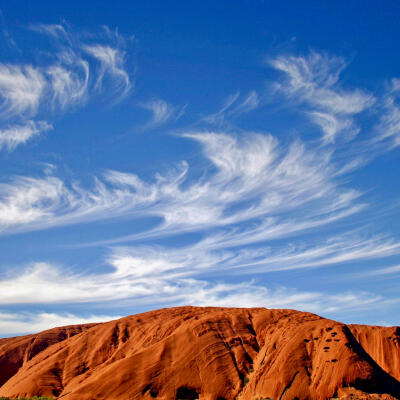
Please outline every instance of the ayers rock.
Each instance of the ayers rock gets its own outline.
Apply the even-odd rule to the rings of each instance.
[[[148,312],[104,323],[55,328],[37,334],[11,338],[0,339],[0,396],[22,396],[45,395],[66,400],[188,399],[220,400],[269,398],[277,400],[346,398],[359,399],[400,399],[400,328],[392,328],[343,324],[308,313],[289,310],[182,307]]]

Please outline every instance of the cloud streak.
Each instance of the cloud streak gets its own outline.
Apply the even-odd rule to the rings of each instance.
[[[109,273],[88,275],[66,273],[56,266],[44,263],[38,263],[28,266],[21,274],[0,280],[0,306],[29,304],[41,308],[44,304],[71,303],[122,302],[138,306],[156,307],[160,304],[172,306],[181,305],[240,307],[292,308],[329,315],[339,311],[343,313],[378,308],[389,302],[380,296],[365,292],[350,291],[329,295],[316,291],[299,291],[281,286],[270,289],[252,282],[243,282],[238,284],[218,283],[213,284],[203,280],[188,278],[184,279],[171,275],[165,275],[159,265],[147,262],[143,264],[132,258],[115,258],[110,261],[113,269]],[[80,316],[69,313],[29,312],[18,312],[14,313],[0,312],[0,335],[20,334],[38,332],[58,326],[84,323],[101,322],[119,318],[117,315],[91,315]],[[14,296],[17,291],[22,296]]]
[[[130,78],[128,73],[125,69],[125,54],[119,49],[113,48],[109,46],[99,45],[91,45],[89,46],[84,46],[84,50],[97,60],[100,64],[100,68],[95,87],[99,90],[102,88],[105,77],[110,77],[112,81],[113,89],[116,93],[119,93],[119,99],[123,98],[130,90],[132,86]]]
[[[19,145],[24,144],[33,137],[52,129],[52,126],[45,121],[37,121],[29,120],[23,125],[17,125],[9,126],[2,130],[0,130],[0,149],[5,148],[9,151],[13,150]]]
[[[226,98],[224,103],[222,107],[216,112],[206,116],[202,121],[216,126],[222,126],[228,122],[229,118],[235,118],[243,114],[246,114],[255,109],[259,107],[260,103],[260,96],[256,90],[251,90],[245,97],[241,96],[240,92],[238,91],[230,95]]]
[[[0,231],[7,232],[41,229],[53,226],[125,216],[152,216],[161,218],[162,223],[151,231],[142,233],[142,237],[148,237],[227,226],[251,221],[273,236],[274,229],[277,237],[285,235],[285,231],[292,232],[307,229],[342,218],[362,209],[363,205],[356,203],[361,193],[340,186],[335,180],[335,172],[328,153],[316,152],[295,141],[286,151],[272,135],[248,134],[244,139],[230,135],[208,132],[204,133],[187,133],[182,137],[198,142],[210,164],[200,179],[192,181],[189,177],[189,165],[184,161],[163,175],[158,174],[152,182],[145,182],[134,174],[108,171],[103,180],[95,179],[93,187],[89,190],[81,187],[77,182],[67,184],[54,175],[41,178],[19,177],[7,183],[0,184]],[[305,218],[294,217],[303,208]]]
[[[335,142],[339,134],[345,134],[351,137],[357,134],[359,129],[355,122],[354,117],[371,107],[375,100],[373,95],[360,89],[346,90],[342,88],[339,82],[340,74],[347,65],[343,58],[328,55],[322,53],[312,52],[307,56],[281,56],[268,62],[271,66],[284,74],[285,80],[275,85],[276,90],[299,104],[307,106],[306,112],[311,120],[320,127],[323,133],[322,141],[326,144]]]
[[[400,79],[394,78],[390,83],[383,99],[383,112],[380,119],[380,122],[376,128],[377,134],[375,138],[375,143],[380,141],[389,142],[389,147],[394,148],[400,145],[400,108],[399,104],[400,92]]]
[[[0,118],[9,118],[21,114],[35,115],[38,108],[46,85],[45,79],[40,69],[34,67],[29,65],[24,66],[4,64],[0,64]]]
[[[146,129],[157,127],[166,123],[173,119],[175,121],[179,119],[183,115],[185,111],[185,107],[177,107],[173,106],[165,101],[161,99],[155,99],[141,104],[142,107],[147,110],[151,113],[151,120],[143,127]]]
[[[5,313],[0,311],[0,335],[8,336],[10,335],[36,333],[49,329],[62,326],[79,324],[103,322],[114,319],[116,317],[100,315],[95,316],[93,315],[82,317],[73,314],[67,313],[62,314],[41,312],[39,313]]]
[[[74,54],[66,53],[62,57],[70,66],[73,65],[73,68],[69,68],[61,65],[54,65],[49,67],[46,72],[49,78],[49,84],[52,94],[52,100],[51,105],[54,110],[59,108],[62,110],[74,105],[83,104],[87,101],[88,95],[88,89],[90,70],[88,62],[78,58]]]
[[[249,307],[262,306],[270,308],[283,307],[294,308],[318,312],[331,313],[341,309],[350,310],[378,306],[384,301],[381,297],[364,292],[348,292],[331,295],[326,295],[317,291],[300,292],[283,286],[270,289],[251,282],[244,282],[237,284],[213,283],[191,278],[184,279],[164,274],[157,264],[149,263],[145,265],[132,258],[116,258],[111,261],[113,267],[112,271],[104,274],[84,275],[66,274],[56,267],[45,263],[37,263],[30,266],[20,275],[1,280],[0,305],[19,304],[32,304],[32,299],[35,299],[34,304],[92,302],[129,299],[135,305],[179,304]],[[111,317],[93,317],[92,320],[97,321]],[[72,323],[70,315],[65,323]],[[18,297],[14,296],[16,291],[22,294]],[[20,318],[15,315],[12,319]]]
[[[61,25],[45,25],[41,24],[30,27],[36,32],[48,35],[53,39],[54,50],[49,56],[47,60],[36,66],[22,63],[8,64],[0,64],[0,119],[1,147],[9,151],[15,150],[18,145],[24,143],[34,136],[47,129],[52,124],[42,120],[41,115],[46,114],[46,119],[55,114],[63,113],[72,107],[83,106],[92,98],[94,93],[112,93],[108,96],[114,102],[122,100],[132,89],[132,74],[128,72],[124,47],[124,41],[107,36],[106,40],[99,35],[92,44],[85,43],[83,36],[71,31]]]

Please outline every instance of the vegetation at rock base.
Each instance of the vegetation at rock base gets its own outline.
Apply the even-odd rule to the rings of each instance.
[[[0,397],[0,400],[55,400],[51,397],[47,397],[35,396],[33,397],[28,397],[30,398],[22,397],[11,398],[7,397]]]

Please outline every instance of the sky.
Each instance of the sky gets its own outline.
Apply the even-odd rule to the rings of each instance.
[[[400,325],[400,179],[400,4],[395,1],[233,1],[63,2],[1,1],[0,13],[0,336],[23,334],[62,325],[107,320],[158,308],[184,305],[285,308],[307,311],[347,323]]]

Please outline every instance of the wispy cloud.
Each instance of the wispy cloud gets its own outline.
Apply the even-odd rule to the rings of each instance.
[[[251,282],[245,282],[237,284],[229,284],[219,283],[211,284],[205,281],[191,278],[181,279],[171,274],[165,274],[163,268],[158,265],[150,263],[146,265],[133,258],[115,258],[112,262],[113,270],[109,273],[85,275],[79,274],[67,274],[51,264],[37,263],[30,266],[20,275],[11,277],[0,281],[0,305],[30,303],[43,304],[109,301],[114,300],[131,299],[137,304],[158,304],[163,303],[174,304],[211,305],[239,306],[248,307],[254,306],[277,307],[294,307],[316,311],[332,312],[340,308],[358,308],[361,304],[370,305],[382,300],[381,297],[365,293],[339,293],[332,296],[327,296],[317,292],[301,292],[285,287],[278,287],[274,289],[269,289]],[[22,295],[15,297],[16,291]],[[349,302],[350,296],[355,303]]]
[[[360,274],[360,276],[366,277],[367,276],[384,276],[396,274],[400,274],[400,265],[393,265],[395,266],[384,267],[376,269]]]
[[[145,109],[151,112],[151,121],[147,122],[144,128],[150,128],[157,127],[166,123],[172,119],[177,120],[184,114],[186,107],[177,107],[172,105],[161,99],[154,99],[147,102],[142,103],[141,106]]]
[[[52,100],[51,104],[53,109],[59,109],[63,110],[70,106],[85,103],[88,97],[89,69],[89,63],[81,59],[77,59],[73,53],[64,53],[62,57],[66,62],[67,66],[73,65],[73,68],[66,67],[60,64],[51,66],[46,71],[49,78],[49,83],[52,94]]]
[[[29,27],[30,30],[43,34],[48,35],[57,40],[58,39],[66,39],[69,41],[69,35],[66,29],[63,25],[59,24],[43,24],[37,23],[39,24],[31,24]]]
[[[25,334],[41,332],[41,331],[62,326],[89,323],[105,322],[116,318],[115,316],[93,315],[81,317],[68,313],[61,314],[44,312],[36,313],[10,313],[0,312],[0,335]]]
[[[238,116],[249,112],[255,109],[259,106],[260,102],[260,97],[256,90],[252,90],[243,98],[238,91],[230,95],[225,99],[224,103],[220,109],[216,112],[206,116],[203,121],[214,125],[221,126],[226,122],[227,122],[228,118],[233,118]]]
[[[324,315],[328,315],[340,311],[344,314],[355,310],[359,311],[377,308],[388,302],[378,295],[372,293],[359,291],[354,292],[342,292],[332,295],[316,291],[306,291],[304,292],[285,287],[281,287],[274,289],[270,289],[252,284],[227,285],[221,284],[211,288],[207,288],[207,286],[189,295],[188,303],[201,306],[240,307],[288,308],[303,311],[313,312]]]
[[[380,296],[365,292],[341,292],[330,295],[316,291],[299,291],[281,286],[273,288],[258,285],[254,282],[245,282],[233,284],[223,283],[211,283],[198,279],[177,277],[172,274],[165,274],[165,270],[155,263],[144,264],[133,258],[115,258],[111,261],[112,271],[107,273],[86,275],[80,274],[68,274],[53,265],[42,263],[33,264],[19,274],[0,280],[0,304],[4,306],[12,304],[45,304],[86,302],[113,301],[117,304],[122,300],[129,301],[136,305],[156,306],[160,304],[167,305],[225,306],[238,307],[294,308],[328,315],[337,311],[347,312],[378,307],[388,302]],[[79,323],[99,322],[117,317],[92,315],[84,318],[69,314],[40,313],[35,315],[31,313],[0,313],[0,334],[32,332],[56,326]],[[14,294],[21,293],[20,297]]]
[[[383,99],[383,112],[381,116],[380,121],[376,128],[377,134],[374,142],[385,141],[389,142],[389,148],[393,148],[400,145],[400,107],[399,103],[400,95],[400,79],[394,78],[390,83]]]
[[[6,232],[18,227],[28,226],[32,229],[41,229],[52,226],[61,225],[93,220],[105,217],[117,217],[135,209],[138,211],[151,200],[142,194],[136,195],[129,184],[119,188],[109,189],[97,179],[91,191],[86,191],[76,185],[68,186],[58,178],[53,176],[47,176],[42,178],[18,177],[11,183],[0,183],[0,191],[2,199],[0,203],[0,231]],[[100,217],[103,212],[104,216]]]
[[[343,58],[315,52],[311,52],[308,56],[281,56],[269,61],[271,66],[285,74],[286,79],[275,85],[275,89],[294,101],[307,106],[305,111],[314,123],[320,126],[323,132],[323,143],[333,143],[341,132],[351,136],[357,134],[359,129],[354,121],[354,116],[369,108],[375,101],[374,95],[359,89],[346,90],[341,87],[339,80],[340,74],[347,64]]]
[[[101,89],[103,84],[104,78],[107,76],[111,77],[114,91],[119,93],[119,98],[123,98],[130,90],[132,86],[130,78],[128,73],[125,69],[125,53],[119,49],[113,48],[109,46],[99,45],[88,45],[84,47],[85,51],[87,52],[97,59],[100,64],[100,69],[96,84],[97,89]]]
[[[2,35],[3,43],[7,44],[9,47],[15,50],[20,51],[15,41],[10,34],[7,28],[3,12],[0,9],[0,34]]]
[[[32,66],[25,66],[0,64],[0,116],[3,118],[9,118],[19,114],[23,114],[34,115],[39,107],[40,102],[46,83],[43,74],[39,69]]]
[[[16,125],[10,126],[0,131],[0,149],[5,148],[9,151],[13,150],[19,145],[25,143],[33,137],[41,133],[52,129],[52,126],[45,121],[36,121],[29,120],[23,125]]]
[[[231,112],[234,115],[238,115],[249,112],[255,109],[259,106],[260,102],[260,97],[258,93],[254,90],[253,90],[249,92],[249,93],[246,97],[235,106]]]
[[[365,260],[378,259],[400,254],[400,242],[389,238],[373,237],[365,237],[347,234],[341,237],[329,237],[323,240],[316,239],[305,242],[295,240],[279,243],[268,241],[257,242],[251,239],[251,228],[250,233],[250,239],[245,238],[239,234],[236,238],[234,234],[227,238],[222,235],[210,236],[191,245],[177,248],[163,246],[145,246],[119,247],[115,248],[110,263],[116,267],[128,271],[134,276],[155,276],[160,274],[174,278],[187,279],[202,275],[223,276],[227,274],[243,275],[266,274],[272,272],[311,268],[321,268]]]
[[[248,134],[243,138],[210,132],[206,133],[186,133],[183,138],[194,140],[200,144],[211,168],[205,170],[201,178],[194,181],[189,179],[189,166],[185,161],[162,175],[158,174],[152,182],[146,182],[133,174],[110,171],[106,173],[103,180],[96,179],[92,188],[84,190],[78,183],[68,184],[53,176],[38,178],[21,177],[0,185],[0,227],[3,232],[31,229],[42,229],[50,226],[101,219],[114,218],[123,215],[157,216],[163,220],[162,224],[144,235],[150,236],[226,226],[252,220],[255,225],[260,217],[271,229],[282,235],[284,226],[290,231],[297,230],[289,226],[297,223],[305,228],[318,224],[317,219],[326,223],[360,210],[363,205],[355,203],[360,194],[353,190],[342,187],[335,181],[337,172],[331,163],[329,154],[308,149],[301,142],[295,142],[287,149],[280,146],[278,141],[270,135]],[[305,220],[300,220],[289,213],[303,209]]]
[[[121,40],[121,35],[111,37],[108,33],[105,37],[91,37],[91,45],[85,42],[85,37],[62,25],[48,25],[41,24],[30,26],[31,30],[43,34],[49,35],[53,40],[54,51],[50,53],[46,61],[36,66],[24,63],[8,64],[0,64],[0,128],[4,138],[17,135],[11,132],[19,129],[18,137],[25,140],[6,141],[12,145],[1,145],[10,151],[42,130],[37,128],[45,122],[39,120],[41,115],[46,113],[46,119],[53,114],[65,112],[69,107],[85,105],[95,92],[107,90],[110,94],[107,98],[113,102],[118,101],[125,97],[132,88],[131,74],[128,70],[126,64],[125,42]],[[15,127],[8,128],[11,118]],[[52,125],[47,121],[47,126]]]

